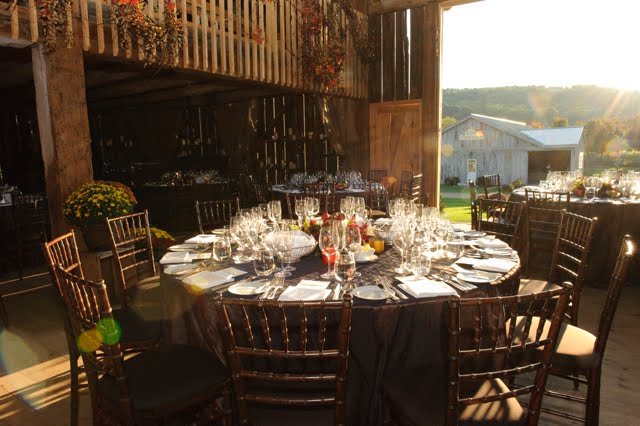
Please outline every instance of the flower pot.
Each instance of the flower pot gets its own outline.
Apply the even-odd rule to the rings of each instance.
[[[82,232],[85,243],[88,249],[93,252],[106,251],[111,249],[110,238],[108,233],[107,224],[94,224],[90,225]]]

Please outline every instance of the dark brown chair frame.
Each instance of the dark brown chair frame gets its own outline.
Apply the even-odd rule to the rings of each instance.
[[[412,194],[413,172],[411,171],[402,171],[398,195],[401,197],[407,198]]]
[[[478,205],[476,184],[473,180],[469,180],[468,184],[469,184],[470,203],[471,217],[471,226],[473,230],[478,230]]]
[[[478,230],[494,235],[507,243],[514,249],[520,251],[520,244],[521,228],[523,212],[524,207],[522,203],[511,202],[499,200],[493,200],[485,198],[478,198]]]
[[[346,424],[346,381],[348,364],[352,300],[348,293],[341,301],[286,302],[241,299],[224,299],[219,293],[216,298],[217,316],[221,328],[224,347],[232,374],[232,380],[240,424],[249,424],[249,410],[248,403],[257,403],[275,406],[290,407],[333,406],[335,410],[335,425],[342,425]],[[336,373],[309,374],[288,372],[282,373],[245,368],[242,359],[291,360],[311,360],[336,359]],[[335,384],[335,393],[323,398],[313,397],[309,395],[283,396],[252,391],[246,384],[249,379],[271,384],[312,383]],[[336,347],[327,347],[327,316],[332,310],[340,316],[336,332]],[[308,318],[313,311],[319,313],[318,336],[319,348],[312,348]],[[272,337],[277,332],[272,329],[272,322],[276,323],[274,328],[279,328],[283,348],[273,348]],[[290,347],[289,335],[293,333],[294,328],[300,335],[299,347],[295,349]],[[300,313],[300,322],[295,324],[287,320],[287,314],[291,315],[295,312]],[[234,325],[230,318],[230,310],[238,312],[241,324]],[[241,344],[237,338],[243,334],[247,341],[247,346]],[[265,339],[254,339],[254,330],[258,331]],[[259,319],[259,324],[252,323],[250,313]],[[277,311],[280,317],[279,321],[269,314]]]
[[[485,198],[490,199],[503,199],[501,181],[500,174],[494,174],[492,175],[486,175],[482,176],[481,181],[483,186],[484,194]]]
[[[128,305],[133,298],[133,294],[137,289],[138,283],[146,278],[158,276],[154,257],[153,248],[149,226],[148,211],[136,213],[114,218],[107,218],[106,221],[109,231],[113,256],[116,260],[118,284],[116,288],[120,303],[124,306]],[[126,279],[132,272],[134,273],[132,279]]]
[[[195,201],[195,208],[199,232],[202,234],[213,231],[217,227],[230,224],[231,217],[240,210],[240,201],[237,197],[234,199],[207,201]]]
[[[53,270],[62,291],[62,295],[74,337],[78,340],[81,335],[90,336],[92,331],[97,330],[102,337],[101,342],[95,342],[98,348],[93,352],[81,352],[88,380],[92,402],[94,424],[102,424],[102,420],[112,420],[115,415],[122,424],[133,425],[140,416],[136,415],[123,363],[124,357],[123,350],[118,340],[119,331],[115,321],[104,281],[95,282],[87,280],[65,271],[60,265]],[[205,394],[186,402],[187,406],[195,406],[222,396],[225,400],[223,411],[217,416],[230,424],[229,396],[227,391],[227,383],[223,383],[212,388]],[[101,374],[112,374],[119,385],[120,396],[116,405],[99,395],[98,379]],[[177,407],[166,406],[156,411],[143,413],[143,418],[168,416],[187,407],[183,404]]]
[[[572,369],[566,369],[556,363],[552,364],[550,374],[569,380],[588,385],[586,398],[550,390],[545,391],[546,395],[586,404],[585,419],[565,412],[542,407],[542,412],[582,422],[588,425],[597,425],[599,421],[599,409],[601,384],[602,364],[608,338],[615,315],[623,286],[627,280],[632,260],[635,253],[635,247],[629,235],[625,235],[622,241],[617,260],[608,289],[607,297],[600,318],[593,351],[593,363],[590,368],[577,372]],[[576,376],[576,374],[584,376],[585,378]]]
[[[571,193],[567,191],[532,191],[525,187],[525,199],[528,205],[537,208],[559,210],[568,209],[570,204],[570,199]]]
[[[386,169],[370,169],[368,173],[368,178],[369,182],[374,183],[381,184],[384,177],[388,176],[388,170]]]
[[[12,212],[15,225],[16,235],[16,257],[18,269],[18,275],[19,279],[23,279],[24,256],[26,248],[37,249],[38,251],[40,246],[49,239],[50,235],[48,210],[46,194],[39,193],[35,194],[14,195],[12,198]],[[38,233],[39,238],[37,240],[29,239],[25,239],[25,233]]]

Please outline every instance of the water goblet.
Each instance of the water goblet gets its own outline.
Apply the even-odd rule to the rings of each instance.
[[[255,249],[253,255],[253,259],[254,269],[257,276],[264,277],[271,275],[274,271],[275,267],[275,262],[273,254],[267,247],[262,246]]]
[[[337,237],[335,232],[332,226],[323,226],[320,231],[318,240],[320,248],[327,259],[328,271],[320,276],[325,279],[329,279],[333,277],[333,274],[331,270],[331,261],[336,251],[338,245],[337,242]]]
[[[351,281],[355,276],[356,270],[356,264],[354,254],[346,249],[336,254],[334,269],[334,273],[336,280],[340,282],[344,290],[348,292],[352,290]]]

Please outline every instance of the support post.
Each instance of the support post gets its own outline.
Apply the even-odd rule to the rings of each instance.
[[[429,205],[438,207],[440,194],[440,172],[441,152],[440,148],[441,140],[441,121],[442,95],[440,78],[441,74],[442,26],[443,9],[440,3],[432,2],[423,7],[424,20],[423,29],[423,68],[422,73],[423,83],[422,106],[422,159],[423,191],[429,193]]]
[[[58,42],[58,48],[50,53],[45,53],[43,43],[35,44],[32,48],[32,56],[38,123],[43,158],[52,234],[56,236],[68,231],[68,226],[64,220],[62,206],[67,196],[80,185],[93,179],[92,158],[86,96],[82,44],[79,19],[75,18],[73,23],[74,29],[74,46],[67,49],[62,42]]]

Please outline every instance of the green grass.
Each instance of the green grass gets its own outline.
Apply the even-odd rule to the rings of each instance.
[[[445,210],[444,212],[447,218],[453,223],[465,223],[469,224],[471,220],[470,204],[469,199],[453,198],[442,198],[445,205]]]
[[[443,193],[464,193],[468,194],[469,190],[469,187],[464,185],[450,186],[445,184],[441,184],[440,187],[440,192]]]

